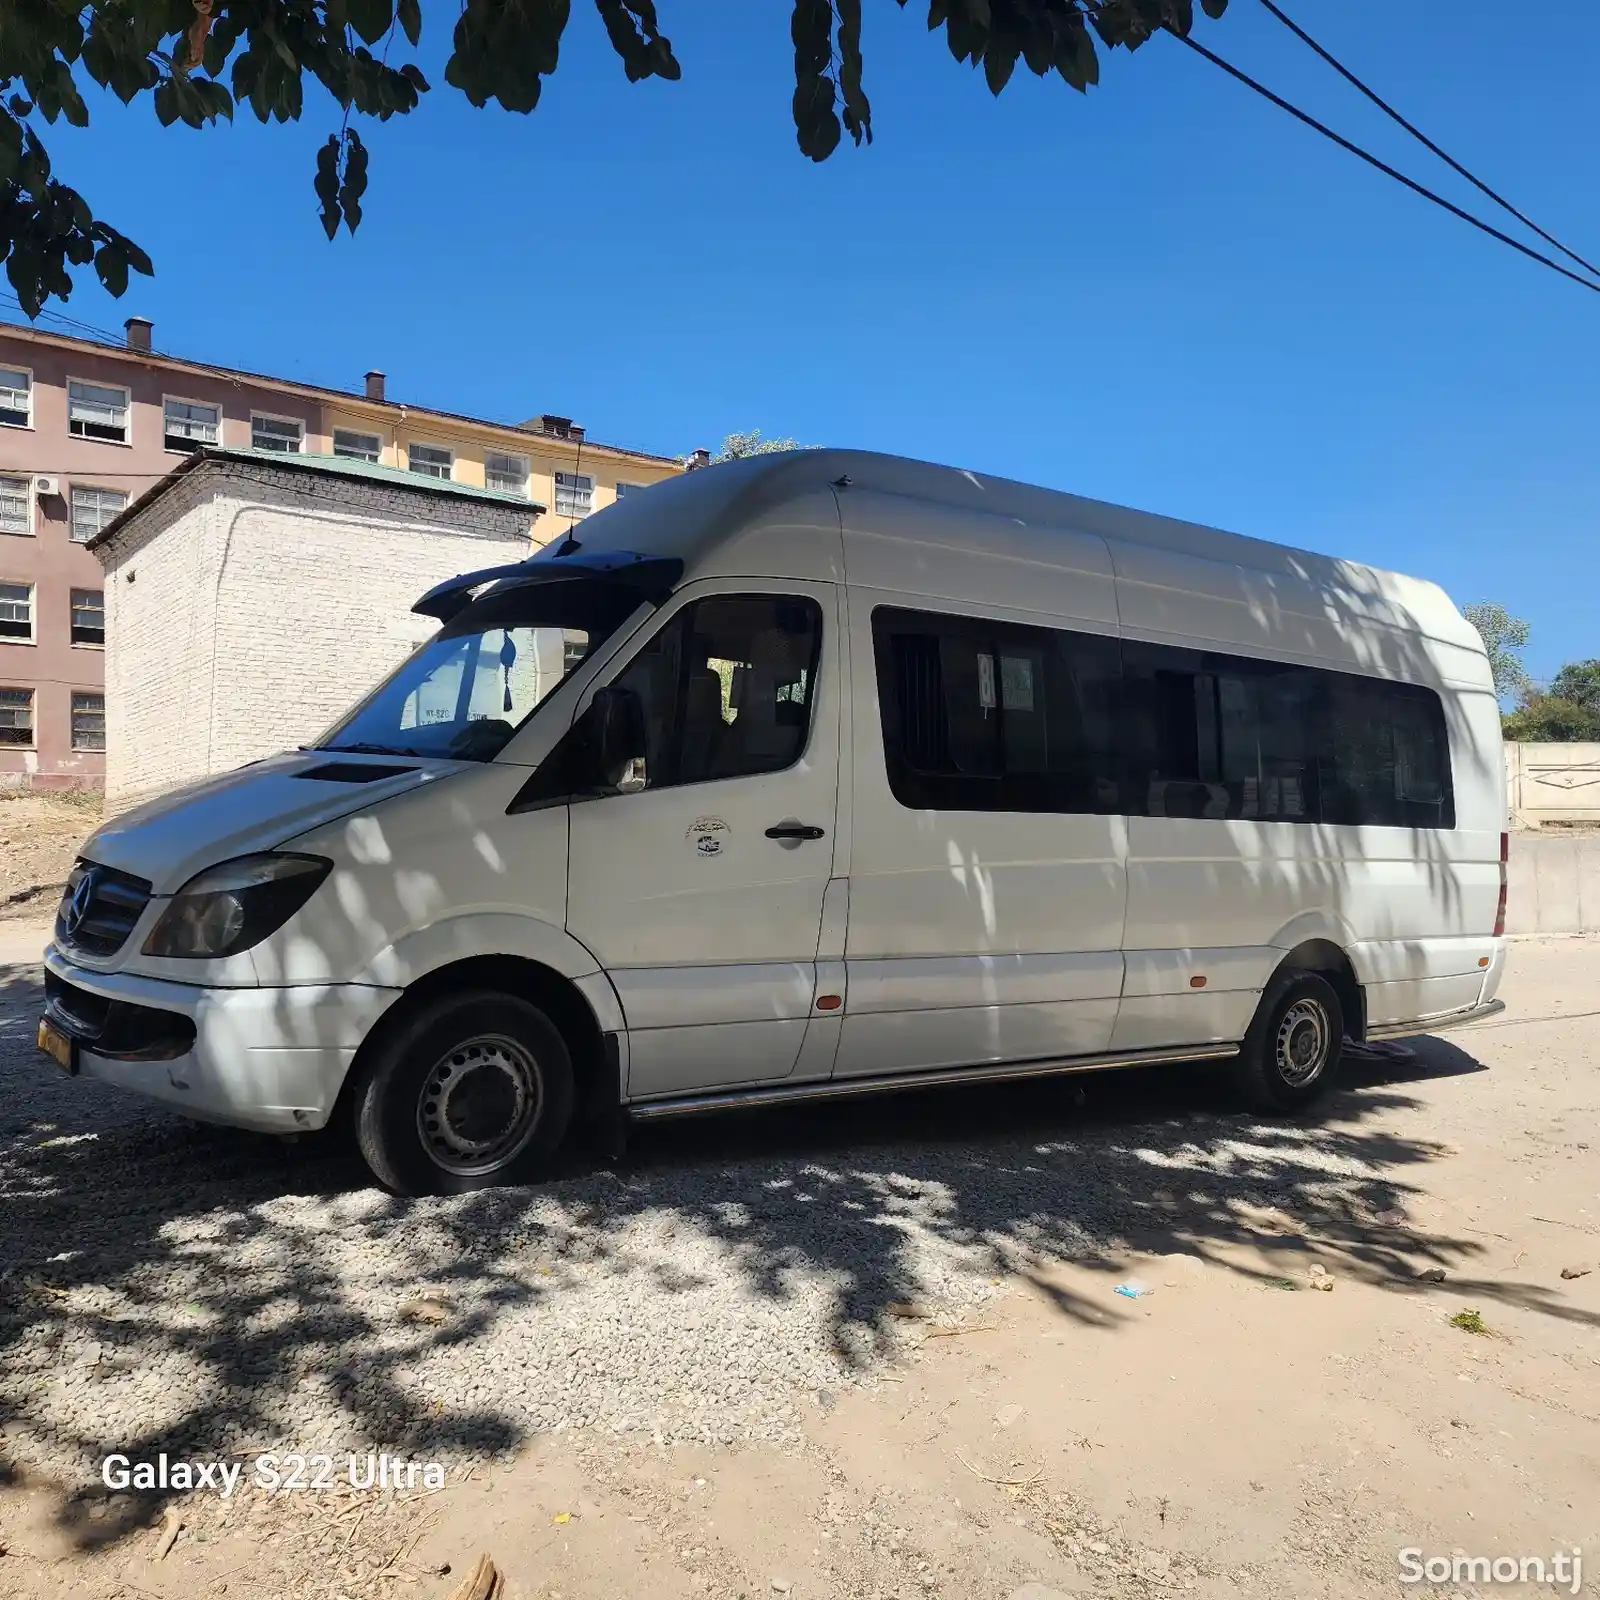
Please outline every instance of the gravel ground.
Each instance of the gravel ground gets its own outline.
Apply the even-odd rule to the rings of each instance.
[[[1090,1262],[1129,1242],[1175,1189],[1222,1228],[1247,1209],[1271,1206],[1333,1220],[1392,1204],[1393,1142],[1291,1123],[1260,1124],[1219,1111],[1212,1086],[1192,1075],[930,1094],[859,1107],[707,1122],[643,1135],[619,1169],[580,1160],[545,1188],[406,1202],[371,1188],[353,1154],[331,1137],[292,1144],[197,1126],[104,1087],[63,1078],[32,1047],[39,992],[33,968],[0,967],[0,1424],[13,1459],[77,1478],[110,1447],[138,1454],[322,1447],[486,1454],[513,1449],[544,1429],[587,1429],[682,1442],[798,1439],[802,1405],[852,1384],[871,1384],[916,1330],[969,1317],[1007,1270],[1062,1258]]]

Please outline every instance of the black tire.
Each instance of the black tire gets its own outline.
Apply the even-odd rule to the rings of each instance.
[[[1234,1083],[1253,1107],[1266,1112],[1296,1112],[1311,1104],[1329,1087],[1337,1072],[1342,1051],[1344,1023],[1341,1004],[1334,988],[1318,974],[1302,970],[1280,970],[1268,984],[1234,1066]]]
[[[535,1182],[544,1175],[571,1122],[574,1094],[572,1059],[561,1034],[539,1007],[501,991],[454,992],[401,1014],[374,1041],[352,1095],[356,1141],[367,1164],[383,1186],[402,1195],[458,1193]]]

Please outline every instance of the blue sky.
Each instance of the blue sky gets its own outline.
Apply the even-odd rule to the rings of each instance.
[[[864,43],[877,142],[814,167],[793,144],[788,9],[777,0],[657,0],[685,72],[681,83],[628,85],[592,8],[579,0],[555,78],[531,118],[473,110],[441,80],[449,22],[437,12],[420,54],[435,89],[417,115],[364,129],[374,169],[361,234],[329,245],[316,221],[312,161],[338,116],[317,90],[301,125],[161,131],[149,106],[94,102],[90,131],[52,130],[56,170],[151,251],[159,274],[116,303],[83,278],[67,313],[110,329],[133,311],[154,318],[162,349],[347,388],[371,365],[387,370],[392,397],[513,421],[543,411],[572,415],[603,439],[675,454],[744,428],[949,461],[1411,571],[1440,580],[1460,602],[1493,597],[1532,622],[1535,675],[1600,649],[1600,300],[1467,229],[1336,150],[1168,39],[1107,60],[1104,84],[1086,98],[1021,70],[999,101],[924,28],[925,7],[867,0]],[[1592,100],[1600,72],[1600,26],[1589,0],[1550,0],[1536,29],[1511,22],[1503,0],[1456,0],[1446,29],[1436,0],[1290,0],[1292,14],[1450,151],[1582,253],[1600,253]],[[1464,203],[1476,197],[1249,0],[1235,0],[1223,23],[1198,25],[1205,41],[1297,102]]]

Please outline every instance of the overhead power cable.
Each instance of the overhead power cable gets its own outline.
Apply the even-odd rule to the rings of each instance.
[[[1600,278],[1600,267],[1575,252],[1542,228],[1423,133],[1298,25],[1272,0],[1260,0],[1264,7],[1313,51],[1369,100],[1456,172],[1560,253]]]
[[[1181,43],[1284,111],[1392,179],[1484,233],[1591,291],[1600,294],[1600,283],[1572,271],[1555,260],[1486,222],[1396,169],[1294,105],[1190,37],[1173,34]]]

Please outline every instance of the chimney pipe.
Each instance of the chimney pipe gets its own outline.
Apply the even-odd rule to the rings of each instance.
[[[149,353],[152,349],[153,322],[141,317],[131,317],[125,320],[126,344],[128,349]]]
[[[365,393],[367,399],[380,402],[385,401],[386,376],[382,371],[370,370],[365,375]]]

